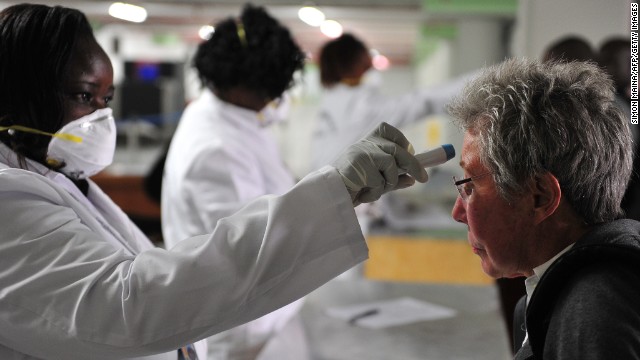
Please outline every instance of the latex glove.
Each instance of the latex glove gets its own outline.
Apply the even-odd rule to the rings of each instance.
[[[382,123],[363,139],[347,148],[332,165],[339,171],[350,195],[354,206],[379,199],[381,195],[392,190],[409,187],[417,181],[424,183],[428,181],[427,172],[413,155],[414,151],[410,143],[400,131],[387,123]]]

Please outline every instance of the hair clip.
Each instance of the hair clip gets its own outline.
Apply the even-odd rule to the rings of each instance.
[[[241,19],[237,18],[235,22],[236,24],[238,37],[243,48],[247,49],[248,48],[248,44],[247,42],[245,29]]]

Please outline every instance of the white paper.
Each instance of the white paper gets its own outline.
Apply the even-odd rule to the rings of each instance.
[[[328,316],[344,320],[348,322],[355,317],[376,310],[375,314],[367,315],[351,323],[361,327],[377,329],[408,324],[417,322],[442,319],[456,316],[457,311],[453,309],[408,297],[404,297],[385,301],[373,302],[346,306],[327,308],[326,313]]]

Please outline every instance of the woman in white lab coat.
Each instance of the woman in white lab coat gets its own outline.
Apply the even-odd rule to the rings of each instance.
[[[285,90],[292,85],[294,72],[302,69],[306,58],[286,28],[281,25],[262,8],[246,5],[239,18],[229,18],[217,23],[211,38],[200,44],[194,57],[193,64],[205,88],[200,97],[188,105],[173,136],[166,159],[162,187],[162,214],[163,236],[167,248],[188,237],[212,231],[219,220],[238,210],[250,201],[262,195],[282,195],[294,186],[294,178],[286,167],[278,148],[278,144],[270,126],[274,123],[283,107],[277,106]],[[274,337],[299,310],[303,302],[299,300],[261,318],[210,338],[209,343],[209,358],[224,360],[254,360],[269,340]],[[292,352],[300,348],[296,345],[280,351]]]
[[[115,124],[108,104],[114,93],[111,62],[95,40],[86,17],[75,9],[28,4],[6,7],[0,14],[0,160],[0,359],[176,359],[194,341],[254,319],[299,298],[368,256],[353,210],[353,204],[377,199],[383,192],[410,184],[413,178],[397,177],[396,160],[417,179],[426,182],[426,174],[405,150],[409,144],[397,130],[384,125],[340,161],[304,179],[289,192],[281,197],[262,197],[223,221],[209,234],[189,238],[170,250],[155,248],[116,205],[88,178],[111,163],[115,146]],[[354,174],[367,173],[366,182]],[[380,173],[389,165],[393,171]],[[206,359],[206,353],[199,352],[200,359]]]
[[[311,168],[317,169],[332,162],[344,149],[383,121],[397,127],[402,127],[423,120],[430,115],[444,113],[446,103],[463,87],[464,83],[470,76],[466,75],[440,86],[415,90],[398,96],[386,96],[380,93],[379,84],[368,79],[376,79],[371,75],[372,59],[368,47],[359,39],[351,34],[344,34],[339,37],[329,41],[321,48],[319,58],[320,78],[323,88],[323,92],[311,141]]]

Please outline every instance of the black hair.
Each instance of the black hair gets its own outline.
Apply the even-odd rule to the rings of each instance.
[[[590,44],[583,38],[576,36],[569,36],[558,40],[549,46],[545,52],[543,61],[561,60],[562,61],[596,61],[596,55]]]
[[[210,39],[200,44],[195,55],[193,63],[203,84],[210,88],[223,91],[239,86],[252,90],[266,98],[274,99],[281,96],[283,92],[293,85],[293,74],[304,67],[305,56],[292,37],[289,30],[268,14],[264,8],[246,4],[241,15],[238,19],[229,18],[218,23]]]
[[[62,86],[75,45],[80,39],[93,39],[93,32],[85,15],[78,10],[57,6],[53,7],[33,4],[20,4],[6,8],[0,12],[0,96],[0,126],[20,125],[48,132],[56,132],[62,125],[64,114],[64,102]],[[9,146],[20,155],[42,161],[43,153],[48,145],[50,137],[16,131],[12,136],[5,131],[0,133],[0,140]]]
[[[345,74],[350,73],[361,57],[363,53],[368,53],[368,49],[366,45],[352,34],[346,33],[337,38],[326,43],[321,49],[319,58],[320,68],[320,75],[322,86],[329,87],[340,82],[345,76]]]
[[[615,84],[617,92],[624,96],[624,90],[630,83],[630,67],[631,69],[630,62],[631,43],[630,39],[622,37],[614,37],[606,40],[600,47],[598,55],[598,62],[611,76]],[[626,59],[626,61],[618,61],[622,59]]]

